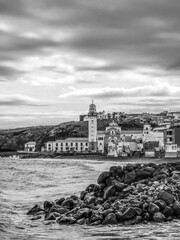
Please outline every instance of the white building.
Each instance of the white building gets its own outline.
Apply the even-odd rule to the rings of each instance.
[[[68,138],[64,140],[62,140],[50,141],[46,143],[46,151],[66,152],[73,151],[80,152],[84,152],[89,150],[89,145],[88,138]]]
[[[25,144],[24,151],[32,152],[35,152],[36,142],[28,142]]]

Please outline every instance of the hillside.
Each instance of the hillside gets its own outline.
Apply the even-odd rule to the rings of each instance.
[[[48,141],[53,141],[59,139],[64,139],[68,137],[87,137],[88,135],[88,123],[86,122],[78,121],[80,122],[71,121],[73,122],[68,122],[62,123],[58,125],[52,126],[41,126],[21,128],[14,129],[0,130],[0,146],[1,150],[23,150],[24,148],[24,144],[29,141],[35,141],[37,144],[37,151],[39,151],[44,144]],[[132,123],[127,123],[121,124],[123,130],[132,129],[142,129],[142,125],[139,124],[134,122]],[[101,131],[105,130],[105,129],[109,124],[108,120],[98,120],[98,130]]]

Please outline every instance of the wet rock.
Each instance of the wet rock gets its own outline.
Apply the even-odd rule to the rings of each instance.
[[[28,211],[27,214],[28,215],[34,215],[39,212],[42,211],[44,211],[39,204],[35,204],[35,206]]]
[[[136,210],[134,208],[130,207],[128,208],[123,212],[122,217],[123,220],[129,220],[136,216],[137,214]]]
[[[89,208],[82,208],[84,209],[79,209],[75,215],[74,216],[75,219],[85,218],[89,218],[91,211]]]
[[[123,183],[116,180],[113,180],[111,184],[111,185],[115,187],[116,192],[121,192],[126,186],[127,188],[127,185]]]
[[[64,200],[61,205],[66,208],[70,210],[72,210],[75,206],[76,204],[74,200],[70,198],[68,198]]]
[[[85,197],[88,192],[89,191],[82,191],[80,194],[80,199],[83,200],[84,200]]]
[[[151,202],[149,205],[148,210],[148,212],[151,214],[155,214],[153,213],[159,212],[160,209],[159,208],[157,205]]]
[[[180,215],[180,202],[178,201],[174,201],[172,209],[173,209],[174,216],[175,215],[177,216]]]
[[[76,219],[75,218],[71,216],[66,216],[64,215],[60,217],[57,221],[57,223],[62,224],[72,224],[76,223]]]
[[[154,212],[153,219],[155,222],[164,222],[166,219],[163,213],[159,212],[156,212],[155,214]]]
[[[77,195],[76,195],[71,195],[70,198],[74,200],[76,203],[79,199]]]
[[[113,213],[109,213],[105,218],[103,222],[102,223],[103,225],[112,224],[110,225],[114,224],[118,224],[118,221],[115,214]]]
[[[68,212],[68,209],[61,207],[57,205],[56,205],[52,206],[52,207],[49,211],[49,213],[53,213],[56,212],[60,214],[64,214]]]
[[[57,205],[61,205],[62,203],[65,199],[66,198],[61,198],[57,200],[56,203]]]
[[[166,218],[170,217],[173,213],[173,211],[171,207],[167,206],[166,206],[162,213],[163,213]]]
[[[81,225],[88,224],[89,224],[89,219],[87,218],[82,218],[78,220],[77,221],[76,223]]]
[[[135,171],[131,171],[131,172],[126,173],[124,177],[124,183],[130,184],[130,183],[134,182],[136,178],[136,174]]]
[[[107,215],[111,213],[114,213],[114,210],[111,208],[108,209],[103,211],[103,213],[102,213],[104,218],[106,218]]]
[[[105,189],[103,198],[106,200],[110,197],[114,196],[115,192],[115,187],[114,186],[110,186]]]
[[[159,199],[154,202],[159,208],[161,212],[162,211],[163,211],[167,205],[166,202],[160,199]]]
[[[174,197],[173,195],[165,191],[161,191],[160,193],[159,191],[158,197],[157,195],[158,199],[161,199],[165,201],[168,205],[173,203],[175,198]]]
[[[139,178],[147,178],[152,177],[155,170],[154,168],[150,167],[145,167],[141,169],[138,169],[136,172],[136,173]]]
[[[142,222],[142,217],[141,216],[137,216],[132,219],[128,221],[125,221],[125,225],[131,225],[138,224]]]
[[[45,220],[56,220],[56,218],[54,214],[52,213],[49,214],[48,212],[45,216]]]
[[[101,222],[103,219],[103,214],[97,211],[98,212],[94,211],[93,210],[91,217],[91,222],[96,222],[100,220]]]
[[[102,172],[99,176],[97,180],[98,185],[99,184],[104,183],[106,183],[106,180],[111,177],[111,173],[109,172]]]
[[[53,202],[45,201],[43,205],[44,207],[44,211],[47,212],[51,209],[50,208],[55,204]]]

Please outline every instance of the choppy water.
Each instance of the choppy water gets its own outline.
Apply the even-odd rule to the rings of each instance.
[[[42,203],[46,200],[54,200],[63,196],[68,196],[74,194],[78,194],[89,184],[95,182],[99,174],[104,170],[108,170],[110,166],[119,164],[118,163],[106,162],[76,160],[32,159],[22,159],[18,160],[6,159],[0,159],[0,240],[12,239],[17,240],[36,240],[40,239],[45,240],[52,240],[56,239],[60,240],[75,239],[95,240],[144,239],[152,240],[156,239],[180,239],[180,221],[176,220],[170,223],[141,225],[133,226],[100,226],[96,227],[72,225],[73,226],[63,226],[58,224],[46,225],[43,219],[36,221],[31,221],[29,216],[25,213],[36,203]]]

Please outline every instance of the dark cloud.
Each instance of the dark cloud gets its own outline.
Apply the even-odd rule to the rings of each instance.
[[[24,73],[24,72],[8,66],[0,66],[0,81],[11,80],[15,79],[16,78],[22,74]]]
[[[149,1],[141,0],[110,0],[94,0],[90,1],[84,0],[39,0],[35,1],[27,0],[0,0],[0,13],[4,16],[9,16],[10,20],[24,18],[20,23],[22,27],[22,32],[26,32],[34,27],[36,31],[44,29],[48,32],[54,29],[54,34],[38,39],[24,37],[10,33],[1,34],[0,40],[0,55],[6,58],[24,56],[46,53],[47,48],[49,54],[55,51],[63,50],[76,52],[84,55],[107,60],[110,66],[96,67],[92,71],[112,71],[121,70],[122,67],[129,68],[140,65],[145,65],[158,66],[164,68],[168,68],[172,63],[176,63],[179,59],[180,44],[174,33],[179,33],[180,11],[180,7],[179,0],[153,0]],[[62,30],[71,33],[69,38],[58,42],[54,41],[55,32],[61,32]],[[86,67],[83,67],[78,70],[86,70]],[[87,68],[88,72],[92,67]]]
[[[0,95],[0,106],[30,106],[38,107],[39,106],[48,106],[49,104],[38,101],[38,100],[27,96],[15,94],[16,95]]]

